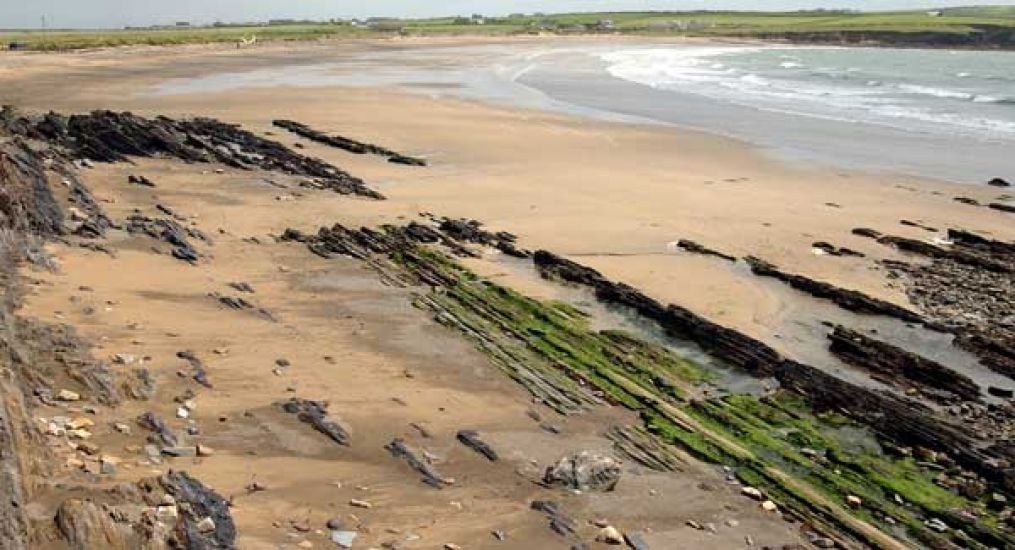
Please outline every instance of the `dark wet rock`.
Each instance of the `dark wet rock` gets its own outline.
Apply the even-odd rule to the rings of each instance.
[[[173,219],[148,217],[137,212],[127,217],[123,224],[123,229],[132,234],[142,234],[156,240],[168,243],[173,247],[171,255],[176,258],[194,264],[199,260],[200,255],[188,239],[192,238],[208,243],[212,242],[204,233],[195,228],[182,226]]]
[[[555,464],[547,468],[543,476],[543,482],[548,485],[559,486],[582,491],[613,491],[620,479],[621,473],[620,462],[612,457],[591,451],[584,451],[562,458]]]
[[[914,227],[930,232],[937,232],[937,229],[926,225],[921,223],[903,219],[904,220],[900,220],[900,224],[905,226]]]
[[[736,257],[712,249],[691,240],[685,239],[681,239],[677,242],[677,246],[690,252],[704,255],[708,255],[731,261],[736,261]]]
[[[405,443],[405,441],[399,438],[395,438],[384,447],[393,457],[403,459],[414,470],[423,475],[422,481],[431,486],[440,489],[446,485],[450,484],[450,480],[448,480],[439,474],[427,461],[422,458]]]
[[[169,447],[175,447],[178,443],[179,439],[162,419],[152,412],[147,412],[140,415],[137,419],[138,425],[147,430],[154,432],[151,438],[153,443]]]
[[[48,185],[45,167],[40,156],[21,141],[16,141],[0,144],[0,228],[47,236],[64,234],[64,216]]]
[[[140,176],[132,174],[128,176],[128,182],[135,185],[152,188],[156,188],[156,184],[152,180],[142,175]]]
[[[881,233],[873,229],[865,228],[855,228],[850,232],[855,235],[869,238],[876,239],[880,238],[882,235]]]
[[[244,282],[231,282],[227,285],[238,291],[248,293],[256,293],[252,286],[248,283]]]
[[[515,246],[517,238],[512,234],[504,232],[495,233],[482,229],[482,224],[475,220],[442,218],[437,229],[455,241],[484,245],[493,247],[508,255],[519,258],[528,258],[530,253]]]
[[[334,147],[356,154],[373,154],[385,157],[392,163],[416,166],[427,166],[425,160],[404,155],[379,146],[354,140],[341,136],[325,134],[304,124],[289,120],[274,120],[273,125],[285,129],[307,139]]]
[[[980,390],[976,383],[967,377],[939,363],[841,326],[836,326],[833,332],[827,336],[831,341],[830,350],[841,359],[870,372],[878,378],[904,388],[912,386],[925,390],[929,388],[938,392],[931,391],[926,393],[932,398],[943,397],[946,402],[958,398],[964,400],[977,400],[980,396]]]
[[[192,369],[192,379],[208,389],[213,387],[209,379],[207,368],[201,359],[197,357],[195,352],[187,350],[177,352],[177,357],[188,362]]]
[[[820,250],[829,255],[836,256],[864,257],[864,254],[845,247],[839,247],[823,241],[819,241],[811,244],[812,248]]]
[[[988,393],[993,396],[1004,398],[1012,398],[1015,394],[1015,390],[1008,388],[1002,388],[994,386],[988,386]]]
[[[923,319],[920,315],[905,308],[869,296],[858,291],[841,288],[825,282],[819,281],[800,275],[787,273],[780,270],[775,266],[754,257],[745,258],[754,274],[778,279],[797,289],[818,298],[830,300],[843,309],[859,313],[883,315],[896,318],[907,322],[922,323]]]
[[[987,183],[987,185],[997,187],[1009,187],[1012,185],[1007,181],[998,177],[990,179]]]
[[[489,461],[497,461],[498,457],[497,453],[489,444],[482,440],[478,433],[472,430],[462,430],[457,433],[457,438],[461,443],[487,458]]]
[[[944,248],[939,246],[915,239],[888,235],[885,235],[877,239],[879,243],[892,246],[902,251],[919,255],[934,259],[944,259],[991,271],[1011,273],[1015,271],[1015,262],[1001,260],[965,247]]]
[[[975,206],[980,206],[980,202],[975,199],[967,197],[963,197],[954,197],[953,200],[965,204]]]
[[[656,321],[665,331],[677,337],[691,340],[725,361],[757,376],[773,376],[785,390],[804,396],[815,410],[839,412],[867,425],[886,439],[908,445],[944,450],[961,464],[993,481],[1004,479],[1015,456],[1013,450],[996,448],[984,449],[975,435],[935,414],[931,409],[912,400],[873,391],[845,381],[811,366],[787,359],[765,344],[739,332],[716,324],[678,306],[665,306],[627,285],[610,281],[597,271],[546,251],[537,251],[533,258],[542,275],[593,288],[598,299],[606,303],[628,307],[646,318]]]
[[[221,163],[236,169],[261,169],[317,179],[325,188],[341,194],[351,194],[376,199],[383,199],[382,195],[371,189],[361,180],[323,161],[296,153],[278,142],[262,138],[235,125],[208,118],[174,120],[166,117],[146,118],[126,112],[94,111],[90,113],[65,116],[53,112],[40,117],[12,116],[0,117],[0,126],[25,137],[43,140],[63,148],[73,156],[99,162],[126,161],[130,156],[145,157],[172,157],[188,162]]]
[[[296,398],[278,404],[285,413],[296,414],[299,420],[310,425],[316,430],[323,434],[336,443],[343,446],[349,446],[349,434],[339,423],[331,419],[327,411],[328,406],[326,402]]]
[[[263,307],[259,307],[242,297],[236,296],[224,295],[214,292],[208,295],[213,298],[224,307],[234,310],[241,311],[250,311],[267,320],[273,322],[278,322],[272,313]]]
[[[987,204],[988,208],[1008,213],[1015,213],[1015,205],[995,202]]]
[[[537,500],[530,503],[530,508],[545,515],[550,521],[549,527],[554,532],[564,537],[573,538],[577,538],[577,522],[571,518],[563,515],[560,504],[554,501]]]
[[[1015,244],[996,240],[959,229],[950,229],[947,236],[953,244],[943,254],[935,247],[927,253],[931,262],[911,263],[886,261],[880,262],[890,270],[891,275],[902,281],[910,300],[919,305],[935,323],[955,334],[954,344],[976,355],[985,366],[1008,376],[1015,376],[1015,290]]]

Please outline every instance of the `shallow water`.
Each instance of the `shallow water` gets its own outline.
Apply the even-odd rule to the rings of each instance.
[[[318,63],[285,64],[249,71],[167,80],[150,91],[159,95],[211,92],[250,87],[293,86],[386,86],[434,96],[452,95],[622,122],[672,124],[745,139],[784,159],[803,160],[826,165],[894,172],[979,184],[992,177],[1012,178],[1015,168],[1009,152],[1015,147],[1015,52],[763,46],[548,42],[489,46],[437,47],[362,53]]]

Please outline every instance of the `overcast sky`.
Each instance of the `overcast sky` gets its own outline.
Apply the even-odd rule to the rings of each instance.
[[[702,0],[368,0],[0,0],[0,28],[39,28],[44,15],[50,28],[114,28],[129,25],[165,24],[180,21],[188,21],[196,23],[254,21],[276,18],[322,19],[379,16],[432,16],[479,13],[491,15],[534,11],[553,12],[576,11],[698,9],[756,9],[775,10],[825,7],[876,10],[984,3],[1015,5],[1014,0]]]

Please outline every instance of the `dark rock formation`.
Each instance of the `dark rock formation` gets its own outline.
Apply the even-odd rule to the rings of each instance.
[[[973,206],[980,206],[980,202],[975,199],[967,197],[963,197],[954,197],[953,200],[965,204]]]
[[[883,315],[900,319],[907,322],[922,323],[923,319],[920,315],[905,308],[869,296],[857,291],[840,288],[828,283],[816,280],[800,275],[783,272],[773,265],[754,257],[745,258],[754,274],[778,279],[801,291],[805,292],[815,297],[832,301],[844,309],[860,313]]]
[[[363,181],[323,161],[295,153],[280,143],[262,138],[237,126],[206,118],[175,120],[165,117],[150,119],[124,112],[100,111],[66,117],[55,113],[34,117],[19,116],[6,110],[0,117],[0,128],[29,139],[39,139],[61,147],[75,157],[101,162],[127,161],[129,156],[146,157],[167,156],[190,162],[219,162],[238,169],[261,169],[314,178],[324,187],[342,194],[351,194],[382,200],[382,195],[367,187]]]
[[[133,484],[123,484],[107,490],[93,498],[74,498],[66,500],[60,505],[54,521],[59,535],[70,548],[83,550],[97,548],[113,550],[131,550],[139,548],[183,548],[199,550],[235,548],[236,529],[226,500],[185,472],[174,471],[157,478],[145,479]],[[138,508],[142,510],[140,517],[136,517]]]
[[[987,183],[987,185],[997,187],[1010,187],[1011,185],[1009,182],[999,177],[990,179]]]
[[[992,271],[1010,273],[1015,272],[1015,264],[1010,261],[1001,261],[979,251],[963,247],[945,248],[919,240],[896,236],[884,235],[877,239],[879,243],[892,246],[902,251],[937,259],[945,259],[978,268]]]
[[[980,396],[979,387],[970,379],[939,363],[841,326],[836,326],[828,336],[831,341],[830,350],[840,358],[871,373],[877,378],[903,388],[914,386],[923,391],[930,397],[939,401],[953,401],[957,398],[964,400],[977,400]]]
[[[505,232],[493,233],[482,229],[482,224],[475,220],[442,218],[439,224],[438,229],[450,238],[456,241],[483,245],[493,247],[508,255],[519,258],[527,258],[531,255],[527,250],[518,249],[515,245],[517,238],[512,234]]]
[[[395,438],[384,447],[393,457],[404,459],[409,466],[423,476],[422,481],[427,484],[435,488],[440,489],[451,483],[438,473],[427,461],[420,457],[400,438]]]
[[[714,250],[698,243],[687,239],[680,239],[677,244],[677,246],[690,252],[705,255],[710,255],[730,261],[736,261],[736,257]]]
[[[146,235],[154,239],[168,243],[173,247],[171,253],[173,257],[192,264],[196,264],[200,257],[199,253],[189,241],[188,237],[210,243],[210,239],[202,232],[196,228],[183,226],[173,219],[163,218],[154,218],[142,215],[139,211],[127,217],[123,224],[123,228],[129,233]]]
[[[479,436],[478,432],[471,430],[462,430],[457,433],[457,438],[461,443],[487,458],[489,461],[498,461],[498,456],[495,450]]]
[[[964,466],[994,481],[1000,481],[1008,475],[1015,456],[1015,449],[999,448],[983,449],[980,443],[972,434],[936,415],[928,408],[911,400],[873,391],[842,380],[811,366],[787,359],[765,344],[739,332],[719,325],[676,305],[665,306],[627,285],[610,281],[597,271],[540,249],[533,256],[536,265],[545,276],[591,287],[599,300],[612,304],[629,307],[646,318],[654,320],[670,335],[691,340],[721,359],[758,376],[772,376],[786,389],[804,396],[815,410],[830,410],[843,413],[868,426],[890,441],[944,451]]]
[[[873,229],[867,228],[854,228],[851,232],[852,234],[864,237],[876,239],[881,237],[881,233]]]
[[[64,233],[64,216],[48,185],[45,168],[39,156],[26,145],[19,141],[0,144],[0,228],[45,235],[59,235]]]
[[[344,446],[349,446],[349,434],[343,427],[329,417],[327,410],[327,403],[323,402],[297,398],[293,398],[280,404],[281,409],[287,413],[297,415],[299,420],[310,425],[319,432],[325,435],[338,444]]]
[[[839,247],[823,241],[813,242],[811,247],[820,250],[831,256],[841,256],[864,257],[864,254],[845,247]]]
[[[388,162],[414,166],[427,166],[425,160],[404,155],[379,146],[354,140],[340,136],[326,134],[316,130],[304,124],[289,120],[274,120],[273,125],[287,130],[308,139],[347,151],[356,154],[373,154],[386,157]]]
[[[558,486],[581,491],[613,491],[620,479],[621,475],[620,462],[613,457],[590,451],[584,451],[561,458],[558,462],[546,468],[543,478],[543,483],[552,486]]]
[[[988,204],[988,208],[1008,213],[1015,213],[1015,205],[994,202]]]

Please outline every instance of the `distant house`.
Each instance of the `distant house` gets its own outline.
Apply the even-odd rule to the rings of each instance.
[[[13,41],[8,44],[8,49],[11,51],[20,51],[28,49],[28,44],[21,42]]]
[[[929,11],[928,10],[927,15],[933,17],[940,17],[943,13],[943,12],[939,10],[935,10],[933,11]]]
[[[472,24],[480,25],[484,25],[486,21],[486,19],[483,15],[479,14],[474,14],[471,16],[471,20]]]

